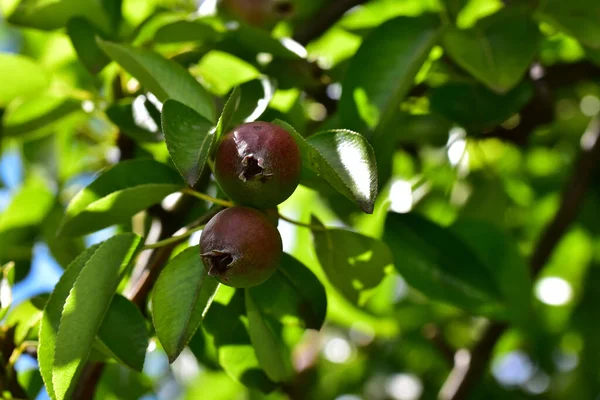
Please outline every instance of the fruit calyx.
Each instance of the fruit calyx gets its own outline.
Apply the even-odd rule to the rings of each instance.
[[[208,275],[213,276],[219,276],[224,274],[227,270],[233,266],[233,258],[231,254],[225,251],[217,250],[213,250],[206,253],[201,254],[201,257],[205,260],[209,267]]]
[[[243,169],[238,178],[244,182],[253,179],[258,179],[264,183],[273,176],[273,174],[265,172],[264,167],[264,159],[259,157],[255,157],[254,154],[244,156],[242,160]]]

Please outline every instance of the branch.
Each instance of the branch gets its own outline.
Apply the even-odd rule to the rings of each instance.
[[[321,9],[313,18],[294,33],[293,39],[303,45],[307,44],[324,33],[344,15],[347,11],[356,6],[364,3],[368,0],[339,0],[331,2],[328,6]]]
[[[571,176],[566,183],[562,193],[562,199],[559,209],[552,220],[547,226],[538,243],[530,261],[531,274],[535,277],[547,262],[556,246],[577,216],[584,200],[586,190],[594,170],[600,159],[600,120],[594,120],[584,134],[582,150]],[[486,369],[490,357],[496,343],[506,329],[508,325],[497,323],[492,323],[485,330],[478,344],[473,350],[471,354],[458,352],[455,358],[455,364],[440,392],[439,396],[440,400],[462,400],[467,398],[472,388],[480,379]]]

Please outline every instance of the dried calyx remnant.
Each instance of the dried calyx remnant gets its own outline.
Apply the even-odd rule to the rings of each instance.
[[[261,158],[256,158],[252,153],[251,155],[245,156],[242,160],[242,171],[239,176],[239,179],[245,182],[252,179],[259,179],[264,182],[274,175],[274,174],[265,172],[264,167],[264,160]]]
[[[217,250],[213,250],[207,253],[201,254],[201,256],[207,264],[209,268],[208,274],[212,276],[220,275],[225,273],[228,268],[230,268],[233,261],[233,257],[227,252]]]

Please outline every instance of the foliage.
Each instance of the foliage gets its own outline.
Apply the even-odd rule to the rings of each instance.
[[[600,3],[596,0],[259,0],[148,0],[0,0],[0,398],[35,398],[43,389],[52,400],[75,399],[201,398],[300,399],[593,399],[600,393],[600,341],[598,337],[600,185]],[[293,195],[266,216],[278,225],[285,251],[275,272],[265,283],[236,290],[208,275],[198,246],[201,229],[224,207],[233,206],[214,178],[214,153],[225,134],[243,122],[270,121],[290,132],[302,155],[301,181]]]

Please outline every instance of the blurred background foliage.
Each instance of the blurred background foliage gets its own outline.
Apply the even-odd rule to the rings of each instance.
[[[154,50],[186,67],[222,105],[234,86],[242,89],[241,109],[268,121],[279,118],[290,123],[305,137],[327,128],[349,128],[364,134],[374,147],[378,163],[380,192],[373,215],[365,215],[340,195],[326,189],[301,187],[280,208],[283,214],[308,223],[313,216],[327,226],[353,230],[387,245],[368,266],[368,274],[379,274],[374,286],[353,302],[324,274],[319,255],[320,237],[306,229],[280,221],[285,250],[307,265],[327,287],[327,323],[320,332],[307,331],[292,353],[297,376],[290,386],[267,395],[236,382],[219,367],[208,332],[200,332],[171,368],[156,341],[150,342],[143,375],[109,363],[100,381],[96,399],[267,399],[300,398],[349,400],[362,399],[435,399],[455,364],[465,359],[486,331],[487,317],[509,324],[490,351],[490,374],[481,374],[466,397],[472,399],[598,399],[600,395],[600,201],[600,174],[576,169],[580,152],[592,147],[600,130],[600,3],[596,0],[376,0],[366,1],[274,0],[270,1],[114,0],[2,0],[0,27],[0,114],[2,118],[0,172],[0,264],[14,261],[13,305],[2,327],[3,364],[10,346],[33,335],[41,295],[50,292],[65,266],[86,247],[129,227],[113,227],[78,239],[55,236],[67,202],[101,170],[122,158],[149,157],[170,162],[160,129],[160,102],[98,48],[94,36]],[[561,206],[571,209],[574,218],[533,280],[526,266],[546,228],[560,209],[566,183],[580,175],[591,176],[583,202]],[[16,365],[18,380],[31,398],[45,398],[34,356],[22,355]],[[495,276],[505,307],[495,308],[493,290],[480,283],[484,273],[460,250],[468,246]],[[418,269],[403,271],[401,265],[426,254],[440,266],[439,276],[423,280]],[[433,283],[453,274],[468,285],[448,293]],[[349,265],[357,261],[341,247],[337,256]]]

